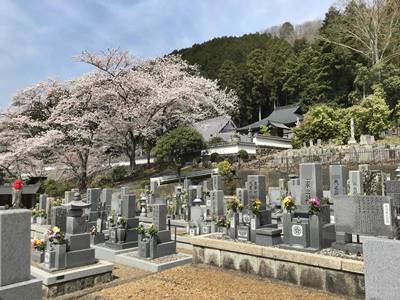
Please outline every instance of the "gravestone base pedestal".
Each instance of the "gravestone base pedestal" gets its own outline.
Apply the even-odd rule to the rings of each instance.
[[[105,261],[98,261],[97,263],[76,268],[54,272],[49,272],[31,265],[31,274],[43,282],[44,298],[50,298],[57,297],[62,295],[94,286],[94,285],[108,282],[112,280],[112,274],[113,264]],[[11,298],[14,299],[25,299],[23,298]]]
[[[158,272],[175,267],[186,264],[190,264],[192,261],[192,255],[187,254],[183,253],[178,253],[172,254],[154,259],[140,257],[138,252],[134,251],[116,256],[116,263],[148,271],[153,272]]]
[[[37,278],[25,281],[0,287],[0,299],[5,300],[19,299],[20,300],[42,300],[42,281]]]
[[[134,248],[138,246],[138,241],[129,242],[123,243],[115,243],[110,241],[106,241],[104,245],[109,248],[115,250],[122,250],[132,248]]]
[[[132,248],[122,249],[119,250],[108,247],[103,243],[95,245],[91,245],[91,247],[95,249],[95,258],[98,259],[110,262],[114,262],[115,264],[115,260],[116,256],[122,254],[133,251],[138,249],[136,247]]]

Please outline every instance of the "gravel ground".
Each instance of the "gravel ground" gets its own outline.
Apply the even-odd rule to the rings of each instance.
[[[224,271],[213,267],[201,265],[187,265],[155,274],[124,284],[106,289],[90,295],[90,299],[122,300],[127,299],[203,299],[211,300],[214,299],[244,299],[248,300],[252,299],[297,300],[325,300],[344,299],[339,297],[291,285],[258,279],[252,276],[246,275],[231,271]]]

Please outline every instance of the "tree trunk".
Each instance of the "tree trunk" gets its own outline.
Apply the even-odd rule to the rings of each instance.
[[[147,168],[150,168],[151,163],[150,159],[151,161],[151,152],[149,149],[147,152]]]
[[[181,167],[177,167],[178,182],[180,186],[181,183]]]
[[[86,153],[82,155],[82,154],[79,155],[80,159],[80,163],[78,179],[78,183],[79,189],[81,193],[84,193],[87,188],[88,181],[87,170],[88,154]]]

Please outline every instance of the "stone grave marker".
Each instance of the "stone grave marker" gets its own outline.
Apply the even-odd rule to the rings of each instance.
[[[330,179],[330,189],[331,197],[333,197],[347,195],[347,189],[348,171],[346,167],[342,165],[330,165],[329,169]]]
[[[262,204],[261,207],[264,208],[266,203],[266,179],[264,175],[248,175],[247,186],[249,197],[249,201],[257,200],[257,199],[261,201]]]
[[[237,197],[244,206],[247,206],[249,203],[249,199],[248,190],[245,188],[236,188],[236,195]]]
[[[47,196],[43,194],[42,193],[39,197],[39,209],[42,210],[46,211],[47,205]]]
[[[353,196],[358,195],[362,195],[364,194],[362,178],[361,173],[360,171],[350,171],[349,174],[349,185],[350,191],[349,189],[349,194]]]
[[[220,175],[212,175],[212,190],[223,190],[223,177]]]
[[[301,204],[306,204],[306,201],[314,197],[319,197],[321,200],[323,196],[323,191],[321,165],[320,163],[303,163],[299,165],[300,169],[300,175],[301,197]]]
[[[270,203],[269,203],[270,205],[279,206],[281,205],[281,200],[280,202],[281,196],[281,191],[280,187],[268,187],[268,195]]]
[[[59,227],[62,232],[65,232],[66,231],[66,227],[67,211],[65,207],[61,206],[56,206],[58,207],[52,207],[51,210],[51,227],[57,226],[58,227]]]
[[[211,210],[211,214],[215,216],[220,216],[224,214],[224,194],[222,190],[214,190],[210,191],[210,200],[209,198],[210,203],[209,204],[211,205],[207,205],[210,209]]]
[[[384,236],[389,238],[393,238],[397,236],[397,223],[395,219],[395,214],[393,204],[392,206],[393,201],[390,197],[384,196],[353,196],[351,197],[344,196],[336,198],[334,204],[336,232],[342,232],[361,235],[374,236]]]
[[[23,209],[4,209],[0,211],[0,299],[27,299],[38,300],[42,299],[42,292],[41,281],[31,277],[30,266],[31,260],[30,219],[31,215],[30,211]]]

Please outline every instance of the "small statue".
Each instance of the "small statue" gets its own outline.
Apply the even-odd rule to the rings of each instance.
[[[22,206],[22,190],[23,186],[22,181],[23,180],[17,179],[12,183],[12,207],[17,208],[21,208]]]

